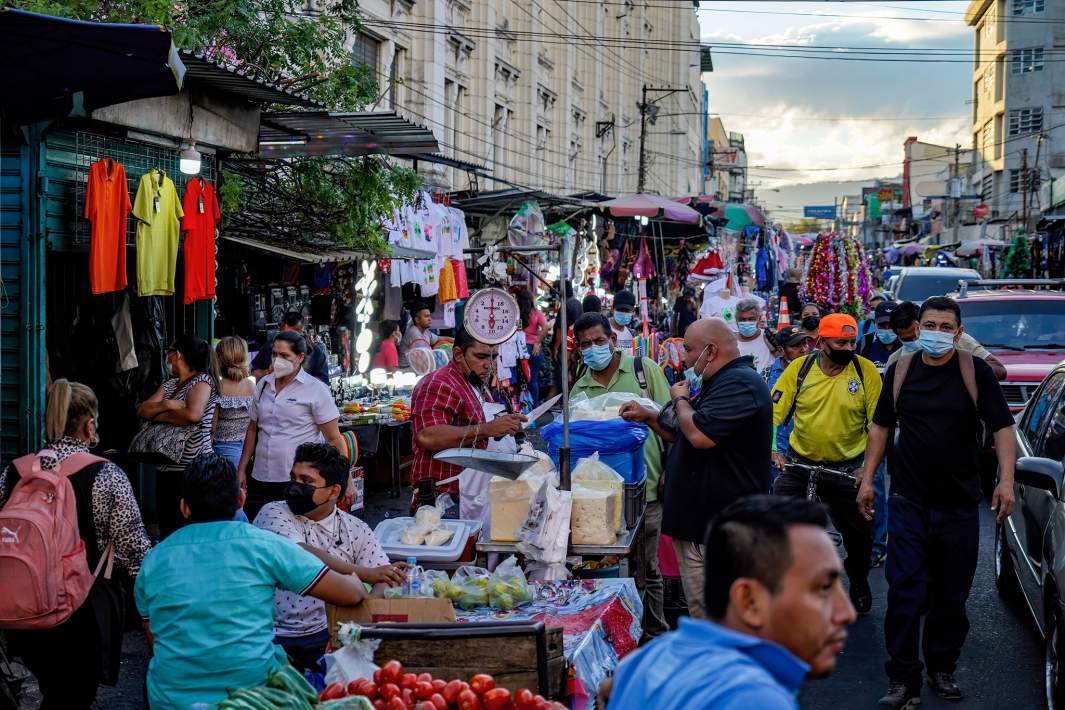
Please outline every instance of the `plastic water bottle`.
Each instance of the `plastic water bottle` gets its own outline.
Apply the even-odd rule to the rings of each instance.
[[[417,560],[415,556],[410,556],[405,560],[410,567],[407,572],[406,579],[405,592],[407,596],[420,596],[420,582],[417,578],[415,570]]]

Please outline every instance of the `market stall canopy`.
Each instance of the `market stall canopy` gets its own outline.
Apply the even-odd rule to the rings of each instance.
[[[658,195],[643,193],[638,193],[631,195],[623,196],[602,203],[598,206],[615,217],[637,217],[660,218],[685,223],[696,224],[701,221],[702,215],[690,206]]]
[[[292,260],[311,264],[334,263],[366,258],[428,259],[436,256],[436,252],[430,252],[391,245],[389,254],[372,254],[356,250],[346,249],[335,243],[311,241],[294,242],[288,241],[284,242],[263,237],[240,236],[229,234],[223,234],[221,239],[246,247],[267,252]]]
[[[442,165],[478,175],[481,176],[487,176],[491,172],[486,164],[466,161],[433,152],[434,153],[412,153],[399,156],[413,161],[416,169],[418,162],[423,162]]]
[[[90,22],[63,18],[4,7],[0,9],[0,115],[21,123],[64,117],[73,111],[82,112],[131,100],[177,94],[182,87],[186,69],[172,43],[170,33],[159,26]]]
[[[990,239],[983,239],[985,240],[963,241],[955,251],[956,256],[967,257],[974,256],[982,253],[985,248],[1004,248],[1010,246],[1003,241]]]
[[[492,216],[503,213],[528,201],[536,201],[543,212],[561,209],[575,209],[592,206],[587,202],[578,198],[557,195],[538,190],[521,188],[507,188],[501,190],[482,192],[472,196],[452,201],[452,205],[462,210],[468,215]]]
[[[265,104],[277,104],[321,108],[322,104],[301,93],[294,92],[277,85],[245,75],[239,67],[219,59],[208,58],[203,53],[179,50],[180,58],[185,67],[185,78],[187,82],[199,84],[241,97],[252,103]]]
[[[695,196],[673,198],[675,202],[690,204],[697,211],[714,219],[726,220],[725,228],[738,231],[751,224],[765,227],[765,218],[761,211],[755,206],[743,203],[722,202],[709,195],[699,195]]]
[[[280,158],[296,156],[335,155],[357,156],[373,154],[398,155],[435,152],[440,148],[431,130],[413,123],[391,111],[344,113],[316,111],[312,112],[264,112],[260,117],[259,149],[261,156],[268,158]]]

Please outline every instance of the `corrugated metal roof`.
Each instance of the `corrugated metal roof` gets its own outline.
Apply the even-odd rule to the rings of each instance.
[[[321,108],[322,104],[302,94],[295,93],[278,86],[240,74],[239,68],[221,61],[217,61],[207,58],[202,53],[180,50],[180,56],[186,68],[185,80],[195,82],[237,95],[253,103],[268,104],[277,104]]]
[[[486,176],[490,171],[486,165],[457,159],[438,153],[411,153],[398,156],[418,161],[439,164],[477,174]]]
[[[432,153],[438,150],[438,144],[431,130],[413,123],[391,111],[346,113],[318,112],[270,112],[261,114],[259,139],[261,156],[274,158],[302,155],[346,155],[353,156],[373,154],[406,155],[417,153]]]
[[[557,195],[538,190],[517,188],[509,188],[501,190],[486,192],[464,199],[453,201],[453,205],[468,214],[498,214],[529,200],[535,200],[543,211],[567,207],[584,207],[593,205],[582,199]]]

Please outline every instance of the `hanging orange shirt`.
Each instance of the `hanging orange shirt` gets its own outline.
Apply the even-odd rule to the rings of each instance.
[[[184,288],[184,303],[189,304],[197,300],[215,298],[215,228],[221,216],[214,188],[210,183],[199,177],[192,177],[186,184],[183,202],[183,215],[180,229],[185,233],[184,252],[185,283]]]
[[[444,258],[438,281],[439,285],[438,287],[437,300],[440,303],[445,303],[457,300],[458,296],[455,275],[452,260]]]
[[[106,157],[90,165],[85,196],[85,218],[92,222],[89,267],[89,276],[92,293],[97,294],[122,290],[127,287],[126,264],[126,223],[131,207],[124,165]]]

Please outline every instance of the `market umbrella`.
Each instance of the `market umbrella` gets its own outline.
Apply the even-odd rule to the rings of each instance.
[[[813,240],[803,235],[790,235],[791,240],[801,247],[809,247],[813,245]]]
[[[599,207],[615,217],[635,217],[662,218],[674,221],[696,224],[701,221],[702,215],[691,207],[669,199],[656,195],[644,193],[639,193],[616,198],[600,204]]]
[[[722,202],[715,199],[711,196],[701,195],[700,196],[675,198],[674,201],[692,204],[699,211],[715,219],[722,219],[726,221],[725,228],[738,231],[749,225],[753,224],[764,227],[765,223],[764,216],[758,208],[752,205],[741,203]]]
[[[964,241],[955,251],[956,256],[966,257],[975,256],[981,253],[986,248],[1003,248],[1008,246],[1005,242],[991,239]]]
[[[0,11],[0,108],[5,117],[24,123],[65,116],[82,108],[86,112],[109,105],[138,99],[177,94],[182,86],[185,69],[172,43],[170,33],[159,26],[79,21],[4,7]]]

